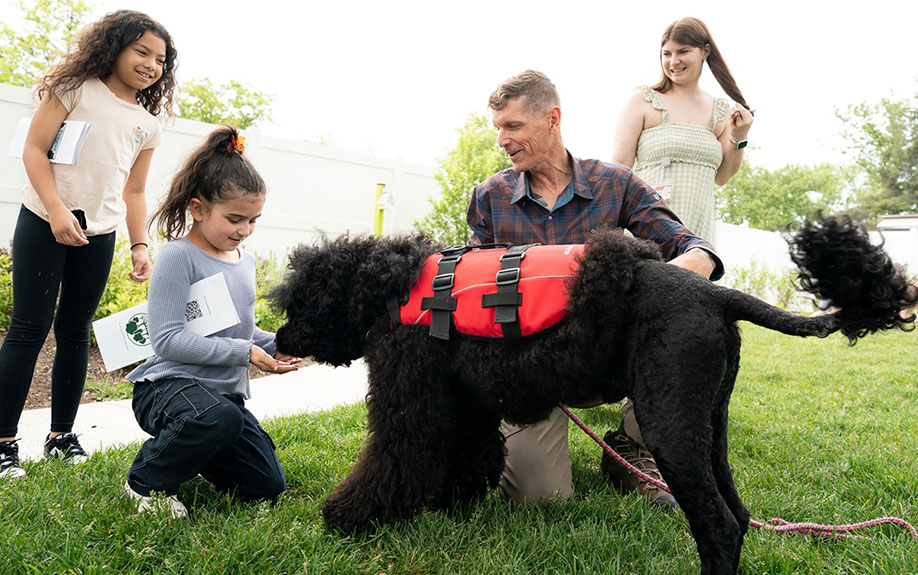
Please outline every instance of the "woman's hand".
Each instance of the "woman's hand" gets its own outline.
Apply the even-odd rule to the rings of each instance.
[[[738,148],[737,143],[746,140],[753,121],[754,110],[748,110],[737,103],[726,119],[726,128],[718,128],[717,137],[721,144],[723,153],[723,159],[715,175],[715,185],[720,186],[724,185],[741,169],[743,156],[743,148]]]
[[[748,110],[744,107],[740,105],[735,105],[734,109],[730,114],[728,122],[730,133],[730,139],[734,142],[738,142],[747,139],[748,134],[752,124],[755,110]]]
[[[284,373],[297,370],[301,359],[282,354],[276,359],[267,354],[263,349],[253,344],[250,349],[250,362],[263,371],[274,373]]]

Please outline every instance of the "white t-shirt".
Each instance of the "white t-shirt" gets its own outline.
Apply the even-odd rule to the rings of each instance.
[[[86,235],[100,235],[114,231],[125,218],[126,208],[123,198],[123,189],[135,160],[142,150],[157,147],[161,142],[162,129],[158,119],[139,104],[132,104],[119,98],[99,79],[90,79],[74,90],[57,95],[68,112],[67,119],[90,122],[90,128],[77,165],[51,164],[52,171],[58,194],[66,207],[71,210],[84,210],[87,222]],[[49,217],[45,208],[28,179],[23,192],[23,203],[32,212],[48,221]]]

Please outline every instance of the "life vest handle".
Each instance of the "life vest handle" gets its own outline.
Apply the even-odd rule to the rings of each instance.
[[[439,253],[445,256],[457,254],[464,254],[474,250],[508,248],[508,249],[515,244],[508,242],[493,242],[474,245],[470,244],[466,245],[455,245],[444,248]],[[526,244],[530,246],[540,245],[539,243]]]

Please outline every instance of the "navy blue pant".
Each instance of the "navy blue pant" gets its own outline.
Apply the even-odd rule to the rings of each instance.
[[[27,398],[37,358],[53,322],[56,344],[52,376],[51,432],[70,432],[78,409],[86,377],[92,320],[105,289],[111,266],[115,243],[115,232],[98,236],[88,236],[89,244],[77,247],[58,244],[51,231],[50,224],[22,206],[17,222],[12,243],[13,306],[10,326],[0,352],[0,437],[14,437],[17,432],[19,419]]]
[[[274,499],[286,488],[284,472],[277,457],[274,444],[252,413],[245,408],[243,398],[237,395],[223,396],[190,379],[168,378],[153,382],[143,381],[135,383],[132,407],[141,429],[154,436],[143,444],[129,471],[128,483],[135,492],[146,495],[153,491],[174,495],[182,483],[200,474],[219,490],[232,493],[243,499]]]

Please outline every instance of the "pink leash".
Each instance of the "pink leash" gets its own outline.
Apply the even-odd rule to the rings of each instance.
[[[893,524],[901,526],[909,531],[913,539],[918,540],[918,530],[908,522],[896,517],[883,517],[855,524],[833,526],[810,523],[791,523],[779,518],[774,518],[764,523],[750,519],[749,526],[779,533],[803,534],[828,538],[849,538],[860,539],[858,535],[851,534],[851,532],[868,528],[883,524]],[[626,461],[565,406],[561,403],[560,409],[579,427],[597,443],[601,446],[604,451],[641,479],[667,492],[671,493],[666,483],[651,477]]]

